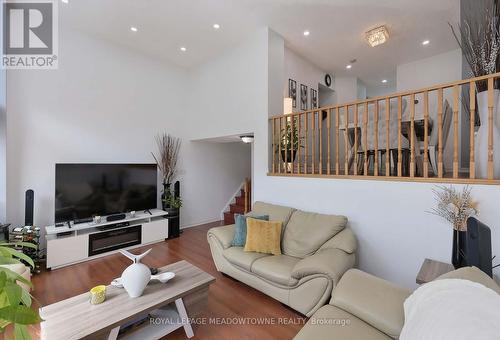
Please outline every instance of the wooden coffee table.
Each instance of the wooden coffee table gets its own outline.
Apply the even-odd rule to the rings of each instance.
[[[40,308],[40,315],[44,320],[41,324],[41,333],[42,339],[52,340],[91,339],[157,339],[183,326],[187,337],[191,338],[194,334],[188,319],[197,316],[207,303],[209,285],[215,281],[214,277],[185,261],[182,261],[160,268],[159,272],[172,271],[176,276],[165,284],[153,281],[146,288],[142,296],[135,298],[130,298],[124,289],[111,286],[107,286],[106,299],[101,305],[91,305],[89,301],[90,297],[89,292]],[[120,327],[145,317],[146,322],[120,335]]]

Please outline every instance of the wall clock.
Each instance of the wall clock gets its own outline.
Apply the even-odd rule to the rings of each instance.
[[[326,74],[325,77],[324,81],[325,81],[326,86],[330,87],[331,86],[331,82],[332,80],[330,75],[328,74]]]

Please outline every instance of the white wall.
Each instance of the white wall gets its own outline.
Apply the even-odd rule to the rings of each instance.
[[[366,92],[367,98],[371,98],[376,97],[383,96],[395,93],[397,92],[396,86],[391,84],[387,85],[388,84],[382,84],[377,86],[371,87],[367,87],[367,91]]]
[[[289,97],[288,84],[289,79],[294,79],[297,83],[297,104],[295,108],[293,108],[293,112],[297,112],[301,111],[300,106],[300,85],[303,84],[308,87],[308,98],[307,109],[310,109],[311,105],[311,89],[314,89],[319,92],[318,84],[322,84],[326,86],[324,82],[324,77],[327,72],[321,69],[293,51],[286,47],[284,49],[284,68],[283,97]],[[281,110],[273,114],[278,114],[284,110],[282,108]]]
[[[450,82],[462,79],[462,56],[460,48],[451,51],[427,58],[400,65],[397,68],[397,92],[409,90],[413,90]],[[453,142],[452,144],[453,126],[450,131],[444,153],[444,164],[446,169],[452,168]],[[437,123],[437,91],[429,93],[429,115]],[[423,95],[417,95],[416,98],[419,102],[415,107],[416,115],[423,116]],[[453,96],[451,88],[444,91],[444,99],[448,100],[449,104],[453,106]],[[460,105],[459,112],[462,109]],[[461,131],[459,131],[459,136],[461,135]]]
[[[457,49],[427,58],[400,65],[397,66],[397,83],[396,87],[398,92],[408,90],[421,88],[443,83],[454,81],[461,79],[462,69],[462,55],[460,49]]]
[[[267,30],[262,29],[249,37],[238,45],[219,56],[197,68],[190,70],[190,94],[197,100],[188,100],[190,123],[186,131],[194,139],[213,138],[223,136],[229,136],[254,132],[254,127],[261,123],[262,114],[267,114],[267,101],[261,98],[267,98],[267,48],[268,34]],[[278,93],[281,94],[281,83],[280,81]]]
[[[54,164],[58,162],[153,162],[150,152],[156,150],[154,139],[155,134],[165,131],[183,139],[180,163],[181,192],[184,203],[181,220],[183,226],[218,220],[222,208],[241,182],[250,172],[250,149],[242,144],[207,144],[190,142],[188,134],[190,117],[186,109],[188,76],[184,70],[140,55],[109,43],[91,38],[68,29],[61,29],[59,70],[53,71],[8,71],[8,170],[8,220],[18,226],[24,221],[24,191],[29,188],[35,190],[35,224],[43,226],[53,222],[54,206]]]
[[[363,100],[367,98],[367,88],[365,84],[359,79],[357,79],[357,99],[359,100]]]
[[[358,96],[358,79],[355,77],[335,77],[334,83],[334,87],[336,95],[337,103],[340,104],[351,102],[357,100]]]

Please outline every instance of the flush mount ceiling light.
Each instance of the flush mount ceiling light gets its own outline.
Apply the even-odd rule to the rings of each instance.
[[[138,28],[133,26],[129,28],[131,29],[130,30],[133,32],[137,32],[138,30]]]
[[[380,26],[378,27],[373,29],[366,32],[365,35],[367,41],[370,46],[373,47],[380,45],[384,43],[388,40],[389,36],[388,30],[387,30],[386,26]]]
[[[349,63],[346,67],[346,69],[351,69],[352,67],[351,63],[350,65]]]
[[[187,51],[187,48],[185,47],[180,47],[180,51],[185,52]]]
[[[62,0],[63,3],[68,4],[69,2],[69,0]]]
[[[240,136],[240,140],[241,139],[243,143],[252,143],[254,140],[254,136],[250,135],[243,135],[245,136]]]
[[[220,25],[218,24],[213,24],[213,28],[217,30],[218,29],[220,28]]]
[[[307,30],[303,32],[304,37],[305,36],[309,36],[310,34],[311,33]]]
[[[389,82],[386,80],[388,79],[384,79],[380,82],[385,83]]]
[[[424,46],[429,44],[431,42],[429,40],[425,40],[422,42],[422,46],[423,44]]]

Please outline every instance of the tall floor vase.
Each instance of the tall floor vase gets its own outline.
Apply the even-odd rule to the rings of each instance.
[[[455,229],[453,229],[452,257],[451,261],[455,269],[467,266],[466,253],[466,238],[467,236],[466,231],[462,231]]]
[[[478,112],[480,119],[480,126],[476,135],[475,146],[475,155],[476,177],[485,179],[488,178],[488,136],[489,124],[488,119],[489,115],[488,100],[488,91],[484,91],[477,94]],[[493,119],[493,134],[494,156],[493,160],[494,168],[494,178],[496,179],[500,178],[500,153],[497,151],[500,150],[500,108],[500,90],[495,89],[493,95],[494,100]]]

